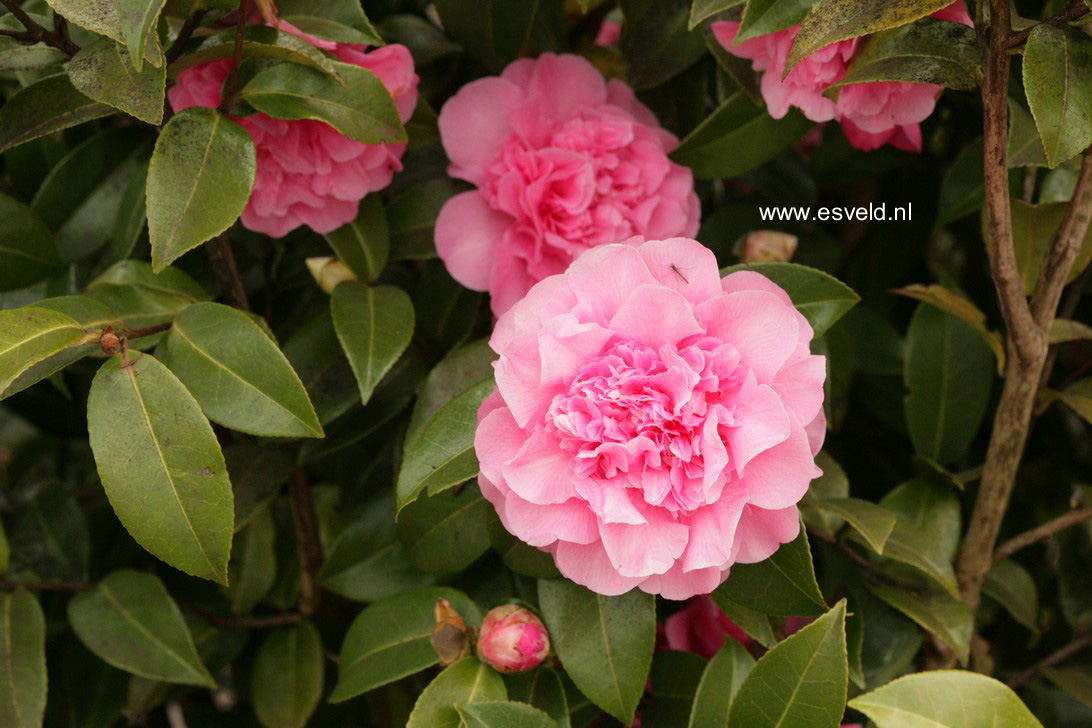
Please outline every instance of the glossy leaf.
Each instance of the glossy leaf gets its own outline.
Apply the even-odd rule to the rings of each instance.
[[[1008,728],[1042,728],[1042,724],[1035,718],[1014,692],[996,679],[972,672],[959,670],[937,670],[905,676],[850,701],[849,706],[863,713],[880,728],[912,728],[930,726],[936,728],[983,728],[987,726],[1004,726]]]
[[[367,512],[363,517],[356,519],[343,531],[330,549],[318,577],[319,584],[328,590],[354,601],[373,602],[387,598],[403,590],[429,583],[433,578],[416,570],[406,547],[396,538],[393,520],[393,509],[382,508]]]
[[[504,684],[499,674],[475,657],[469,656],[444,669],[420,694],[409,717],[407,728],[459,728],[465,724],[457,706],[466,707],[476,703],[504,701],[507,697]]]
[[[278,17],[305,32],[327,39],[343,43],[355,43],[373,45],[382,45],[383,41],[364,13],[359,3],[354,0],[327,0],[321,3],[316,3],[309,0],[279,0],[276,5]]]
[[[464,183],[445,176],[427,180],[409,187],[386,206],[391,239],[391,260],[417,260],[437,257],[434,241],[434,227],[437,216],[448,199],[467,188]]]
[[[1011,96],[1008,100],[1009,116],[1008,163],[1010,168],[1024,166],[1048,167],[1042,140],[1031,113]]]
[[[735,623],[757,642],[768,649],[778,642],[778,638],[774,631],[770,618],[766,614],[737,603],[727,597],[724,591],[717,589],[711,595],[719,608]]]
[[[324,236],[340,261],[346,265],[363,281],[375,281],[386,265],[390,250],[390,236],[385,212],[379,197],[375,195],[369,195],[361,201],[357,218]]]
[[[86,517],[71,489],[63,483],[47,481],[38,485],[21,504],[10,524],[9,542],[14,570],[38,580],[83,582],[88,578],[90,534]]]
[[[741,270],[755,271],[769,278],[787,292],[795,306],[812,326],[815,337],[820,337],[860,300],[859,296],[851,289],[833,276],[808,266],[791,263],[769,262],[736,265],[722,270],[722,276]]]
[[[620,38],[619,47],[627,64],[626,81],[637,91],[649,90],[676,77],[707,53],[701,34],[688,29],[690,9],[688,0],[621,0],[619,4],[623,13],[625,31]]]
[[[705,658],[694,653],[669,649],[656,652],[653,657],[649,680],[650,689],[648,697],[641,707],[641,723],[655,726],[684,726],[691,715],[697,686],[708,663]]]
[[[0,682],[0,724],[12,728],[37,728],[42,725],[46,705],[47,683],[45,645],[46,627],[44,615],[35,597],[24,590],[18,590],[13,593],[0,594],[0,673],[5,677]]]
[[[851,84],[866,82],[887,81],[935,84],[949,88],[968,90],[977,87],[976,74],[980,60],[975,31],[960,23],[926,17],[915,22],[871,35],[862,40],[847,66],[844,77],[830,88],[838,88]]]
[[[398,505],[400,509],[413,500],[425,489],[432,495],[476,476],[479,468],[474,448],[474,435],[477,424],[477,411],[483,400],[496,388],[493,379],[486,379],[472,386],[445,404],[421,427],[413,441],[406,446],[396,488]]]
[[[440,0],[434,4],[445,31],[488,69],[499,72],[510,62],[522,55],[529,55],[536,52],[560,50],[564,42],[564,17],[562,4],[535,0]]]
[[[920,304],[912,319],[908,330],[904,377],[908,392],[905,399],[907,426],[916,452],[943,465],[953,462],[965,452],[974,438],[986,412],[993,378],[994,358],[988,346],[974,330],[958,319],[930,305]]]
[[[717,14],[733,7],[743,4],[747,0],[693,0],[690,13],[688,27],[691,30],[698,26],[701,22]]]
[[[0,400],[28,387],[88,354],[97,346],[101,331],[88,331],[75,320],[59,312],[36,308],[0,310]]]
[[[329,698],[330,702],[341,702],[437,664],[438,658],[429,640],[435,621],[435,603],[438,598],[447,598],[469,626],[481,625],[481,616],[476,606],[462,593],[446,587],[421,587],[404,591],[390,598],[373,603],[356,617],[346,635],[340,651],[337,684]]]
[[[439,410],[460,394],[487,379],[492,379],[494,374],[492,363],[498,355],[489,347],[487,339],[480,339],[453,350],[433,368],[419,388],[405,439],[412,443],[423,426],[433,418]]]
[[[135,4],[138,0],[47,0],[47,4],[56,12],[62,15],[74,24],[122,44],[126,44],[126,33],[124,29],[122,6],[128,8],[131,4]],[[144,58],[154,66],[162,66],[164,62],[163,52],[157,37],[154,33],[148,33],[149,42],[143,48]],[[160,0],[149,0],[153,4]]]
[[[283,30],[261,25],[250,25],[245,29],[242,51],[243,58],[290,62],[310,67],[326,74],[337,80],[341,77],[329,58],[307,41]],[[194,50],[185,54],[171,64],[170,71],[173,76],[193,66],[216,60],[231,58],[234,53],[236,29],[231,28],[209,36]]]
[[[159,16],[167,0],[117,0],[118,13],[120,25],[133,66],[139,72],[142,68],[145,51],[150,41],[155,44],[153,38]]]
[[[166,339],[162,360],[191,392],[209,418],[226,427],[256,435],[290,437],[322,437],[323,431],[301,381],[274,341],[245,312],[220,304],[208,302],[193,304],[176,317]]]
[[[305,620],[296,625],[269,632],[263,640],[254,659],[251,686],[255,713],[266,728],[301,728],[307,724],[321,697],[322,692],[325,657],[319,632],[311,622]]]
[[[249,199],[255,178],[256,156],[254,144],[248,132],[237,123],[209,109],[190,107],[173,116],[159,135],[149,169],[147,191],[149,233],[151,241],[153,269],[158,272],[181,255],[227,229],[238,219]]]
[[[1037,204],[1029,204],[1016,198],[1010,200],[1013,228],[1013,244],[1025,295],[1031,295],[1037,283],[1042,262],[1045,258],[1051,237],[1064,218],[1067,204],[1059,202],[1048,202]],[[1066,282],[1071,282],[1092,262],[1092,228],[1084,239]]]
[[[883,554],[885,545],[896,525],[896,516],[886,509],[869,501],[853,498],[818,499],[815,503],[816,507],[829,512],[845,520],[865,539],[870,547],[878,554]]]
[[[1004,346],[999,333],[991,330],[987,324],[986,315],[969,300],[937,284],[926,285],[915,284],[894,290],[894,292],[925,302],[959,319],[977,333],[990,348],[996,358],[998,375],[1003,377],[1005,361]]]
[[[287,480],[297,466],[296,448],[279,446],[272,444],[238,443],[224,447],[223,451],[233,489],[236,532],[242,530]]]
[[[432,495],[423,492],[415,501],[406,505],[398,514],[397,527],[398,538],[407,546],[413,563],[418,570],[426,572],[457,572],[467,567],[489,548],[490,544],[485,520],[492,507],[482,496],[474,483],[457,492],[449,491]]]
[[[978,137],[962,148],[944,174],[941,183],[938,202],[939,207],[935,228],[939,230],[980,210],[984,202],[984,175],[983,166],[984,148],[982,138]],[[1013,139],[1010,135],[1010,156]],[[1034,142],[1039,143],[1037,135]]]
[[[324,73],[304,66],[283,63],[274,65],[252,77],[238,93],[239,100],[250,104],[253,108],[274,118],[292,120],[309,119],[325,122],[350,138],[365,144],[406,141],[407,137],[390,93],[377,76],[369,70],[347,63],[332,62],[341,82]]]
[[[728,724],[758,728],[795,725],[833,728],[838,726],[844,709],[848,678],[848,669],[845,628],[845,601],[841,600],[828,612],[775,646],[757,662],[744,679],[730,710]]]
[[[995,563],[987,575],[982,588],[983,593],[998,603],[1018,622],[1029,629],[1034,638],[1039,636],[1039,607],[1038,590],[1033,577],[1024,567],[1014,561],[1006,559]]]
[[[153,273],[150,263],[137,260],[126,260],[115,264],[92,281],[87,288],[86,295],[103,304],[123,320],[128,327],[137,328],[156,325],[170,320],[180,311],[193,303],[207,299],[207,295],[200,285],[186,274],[175,268],[169,267],[158,273]],[[131,346],[138,346],[155,337],[131,341]]]
[[[248,614],[268,594],[274,583],[277,574],[275,548],[276,531],[271,510],[268,506],[257,510],[246,527],[236,533],[233,543],[232,555],[228,568],[229,581],[228,596],[232,612],[236,614]]]
[[[506,676],[506,685],[509,699],[529,704],[543,711],[553,719],[559,728],[571,728],[569,709],[564,686],[558,672],[548,666],[542,666],[532,671]]]
[[[283,351],[302,381],[314,406],[320,421],[324,426],[344,414],[360,401],[359,388],[353,371],[338,340],[332,318],[328,312],[323,312],[299,328],[285,343]]]
[[[1044,670],[1044,675],[1052,682],[1064,691],[1085,705],[1092,707],[1092,677],[1087,669],[1077,666],[1072,667],[1055,667]]]
[[[802,22],[784,69],[785,75],[800,61],[820,49],[831,44],[903,25],[936,12],[951,4],[949,0],[817,0]]]
[[[149,65],[134,69],[134,59],[118,44],[108,39],[101,39],[83,48],[70,61],[67,68],[69,77],[74,87],[86,96],[121,110],[153,125],[159,125],[163,120],[166,68]]]
[[[1092,143],[1092,40],[1078,29],[1051,23],[1040,23],[1032,29],[1024,50],[1023,74],[1024,88],[1041,137],[1049,166],[1053,168],[1080,153]]]
[[[68,604],[68,617],[73,629],[86,647],[111,665],[143,677],[159,681],[214,688],[215,683],[199,657],[190,631],[178,607],[159,579],[151,574],[128,570],[114,571],[91,590],[75,595]]]
[[[1052,324],[1048,332],[1048,343],[1053,344],[1082,340],[1092,340],[1092,327],[1078,321],[1063,319],[1055,319]]]
[[[466,728],[556,728],[557,724],[548,714],[530,705],[521,702],[497,701],[495,702],[482,702],[466,704],[456,703],[457,712]]]
[[[913,526],[921,532],[930,545],[928,550],[938,562],[954,560],[958,549],[962,526],[960,499],[950,485],[941,483],[929,475],[912,479],[900,484],[884,495],[879,504],[897,516],[900,525],[895,528],[900,532],[907,526]]]
[[[642,694],[651,663],[655,636],[655,601],[652,596],[635,589],[621,596],[606,597],[563,579],[539,581],[538,595],[543,618],[558,656],[572,680],[595,704],[625,724],[629,724]]]
[[[7,291],[25,287],[45,279],[57,273],[62,266],[53,235],[37,214],[17,200],[6,195],[0,194],[0,291]]]
[[[558,578],[560,574],[555,565],[553,558],[549,553],[529,545],[507,531],[494,509],[489,509],[487,529],[491,545],[501,558],[505,565],[515,573],[536,578]]]
[[[186,573],[226,584],[233,528],[232,492],[221,449],[196,400],[166,367],[150,355],[138,354],[127,362],[121,353],[106,361],[94,378],[88,400],[88,423],[90,442],[102,483],[118,518],[138,543],[154,555]]]
[[[1087,422],[1092,423],[1092,378],[1085,378],[1077,381],[1060,391],[1044,390],[1040,396],[1047,402],[1056,399],[1064,403]]]
[[[357,379],[361,401],[367,405],[378,383],[404,352],[412,337],[414,318],[412,302],[402,290],[391,286],[370,287],[362,284],[347,282],[339,285],[334,291],[331,301],[331,312],[336,333]]]
[[[824,613],[827,607],[817,584],[806,533],[802,527],[798,536],[792,542],[782,545],[769,559],[753,564],[735,564],[730,571],[728,578],[714,593],[721,593],[731,601],[764,614],[780,616],[818,615]]]
[[[727,728],[730,710],[744,680],[755,665],[755,660],[738,641],[729,637],[707,665],[698,686],[689,720],[689,728]]]
[[[816,465],[824,472],[821,476],[813,480],[800,503],[800,510],[806,524],[810,527],[816,529],[827,537],[834,538],[845,522],[841,517],[819,507],[819,501],[830,499],[845,499],[849,497],[849,488],[848,479],[843,469],[825,450],[816,455]]]
[[[792,109],[784,119],[774,120],[761,106],[756,106],[746,93],[741,91],[732,95],[682,140],[671,153],[672,160],[690,168],[697,178],[711,179],[736,177],[760,166],[776,156],[796,142],[814,124]]]
[[[876,582],[868,582],[867,587],[879,598],[936,636],[953,650],[962,664],[966,664],[973,627],[973,618],[963,603],[941,591],[919,590]]]
[[[75,89],[65,74],[45,78],[24,88],[7,100],[0,110],[0,152],[46,135],[114,113],[114,109],[108,105],[92,100]]]
[[[812,4],[813,0],[748,0],[740,24],[736,38],[737,43],[782,30],[799,23],[804,18]]]

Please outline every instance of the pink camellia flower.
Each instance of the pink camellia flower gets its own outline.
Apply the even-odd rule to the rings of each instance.
[[[577,56],[545,54],[536,59],[521,59],[509,65],[499,77],[489,77],[467,84],[445,104],[439,116],[440,136],[451,163],[449,173],[479,188],[452,197],[441,210],[435,228],[436,249],[453,277],[468,288],[491,292],[493,312],[498,316],[526,294],[535,282],[562,272],[584,249],[640,236],[654,238],[696,234],[701,214],[690,171],[668,160],[667,153],[678,142],[635,97],[630,87],[614,79],[609,84],[589,62]]]
[[[714,254],[692,239],[675,239],[602,246],[587,251],[563,273],[543,280],[499,319],[489,344],[500,356],[494,365],[497,389],[481,406],[474,447],[481,465],[480,488],[508,530],[526,543],[551,553],[562,575],[597,592],[614,596],[634,587],[675,600],[709,592],[722,582],[732,564],[762,561],[799,533],[797,503],[819,472],[813,460],[826,431],[822,405],[825,359],[808,352],[813,330],[782,289],[758,272],[737,272],[721,280]]]
[[[622,26],[616,19],[608,17],[603,20],[594,42],[598,45],[603,46],[608,46],[615,45],[620,41]]]
[[[734,43],[741,23],[722,21],[711,24],[715,37],[729,53],[751,60],[754,70],[762,71],[761,90],[771,117],[783,118],[791,107],[799,108],[806,118],[818,122],[838,119],[850,143],[857,148],[868,151],[888,143],[907,151],[921,151],[922,141],[920,123],[931,114],[942,87],[932,84],[897,82],[870,82],[848,85],[842,89],[836,102],[823,94],[826,88],[843,79],[847,67],[859,45],[859,38],[834,43],[819,50],[801,61],[782,79],[791,48],[800,26],[796,25],[765,35]],[[971,25],[963,0],[958,1],[932,15],[936,18]]]
[[[726,639],[730,637],[738,641],[745,647],[753,642],[752,638],[723,613],[710,596],[706,595],[694,596],[689,602],[688,606],[669,617],[664,624],[667,649],[696,653],[706,658],[710,658],[722,648]]]
[[[359,201],[367,194],[388,186],[394,172],[400,170],[405,143],[366,145],[345,136],[324,122],[309,120],[280,120],[258,113],[236,120],[252,135],[257,151],[257,173],[252,195],[240,219],[247,228],[279,238],[303,224],[322,234],[331,231],[356,218]],[[278,21],[277,29],[299,36],[323,51],[332,52],[339,60],[373,71],[391,93],[403,123],[409,119],[416,105],[418,80],[408,48],[394,44],[368,51],[364,45],[337,43],[306,34],[284,21]],[[230,71],[231,60],[208,62],[183,71],[167,95],[175,112],[191,106],[219,107],[223,84]]]
[[[477,652],[479,658],[500,672],[509,674],[524,672],[535,668],[545,660],[550,650],[549,636],[543,623],[531,611],[517,605],[505,605],[492,609],[484,618],[478,639]]]

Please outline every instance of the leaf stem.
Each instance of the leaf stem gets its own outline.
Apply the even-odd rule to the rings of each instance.
[[[1068,512],[1035,528],[1020,534],[1004,542],[996,549],[993,559],[994,563],[1007,558],[1018,551],[1039,541],[1047,539],[1056,533],[1067,528],[1092,518],[1092,506],[1088,506]]]
[[[214,626],[228,628],[265,629],[294,624],[298,623],[302,619],[298,613],[284,613],[265,616],[251,616],[221,617],[197,605],[185,602],[178,602],[178,606],[182,611],[194,614],[204,621]]]
[[[251,0],[240,0],[239,7],[239,17],[237,22],[232,59],[228,78],[225,86],[226,91],[220,107],[221,113],[229,114],[235,100],[238,71],[243,53],[245,29],[249,19]]]
[[[171,328],[172,322],[168,321],[163,323],[147,327],[132,329],[126,329],[124,334],[126,338],[131,339],[139,338],[148,336],[165,331]]]
[[[0,1],[24,27],[26,31],[2,31],[0,34],[28,43],[37,43],[41,42],[58,49],[70,57],[74,56],[80,49],[68,36],[66,20],[54,10],[54,26],[52,30],[47,29],[35,21],[29,15],[19,4],[17,0],[0,0]]]
[[[1038,662],[1006,683],[1011,689],[1016,690],[1029,682],[1042,671],[1055,665],[1092,644],[1092,631],[1078,636],[1067,644]]]
[[[1027,40],[1034,28],[1043,23],[1062,24],[1076,21],[1088,15],[1092,10],[1088,5],[1082,2],[1075,2],[1060,13],[1048,19],[1017,32],[1010,34],[1005,42],[1005,48],[1015,48],[1024,44]]]
[[[230,306],[245,311],[251,311],[243,284],[239,275],[230,241],[226,231],[208,241],[204,246],[214,272],[217,278],[223,299]]]
[[[66,581],[17,582],[4,579],[0,579],[0,589],[11,591],[22,588],[28,591],[86,591],[93,588],[94,584],[82,582]]]
[[[298,611],[305,616],[311,616],[317,611],[321,598],[321,590],[317,583],[317,575],[321,568],[324,560],[317,519],[307,477],[302,468],[298,468],[291,477],[288,484],[292,514],[296,532],[301,570],[301,578]]]

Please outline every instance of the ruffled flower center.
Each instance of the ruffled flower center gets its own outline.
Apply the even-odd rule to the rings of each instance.
[[[546,417],[545,430],[558,436],[561,448],[571,456],[574,476],[604,482],[608,487],[639,488],[648,504],[686,513],[716,500],[723,486],[728,458],[718,425],[735,426],[733,399],[742,378],[736,348],[705,336],[679,346],[662,346],[658,349],[629,341],[617,343],[579,370],[566,392],[554,396]]]

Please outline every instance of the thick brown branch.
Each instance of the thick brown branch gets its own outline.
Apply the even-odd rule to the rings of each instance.
[[[237,269],[233,252],[227,233],[225,232],[207,242],[204,247],[212,265],[213,271],[217,278],[223,299],[229,305],[240,310],[251,311],[245,290]]]
[[[94,587],[94,584],[82,582],[58,581],[18,582],[8,580],[0,579],[0,589],[9,591],[21,588],[30,591],[86,591]]]
[[[67,24],[63,17],[54,12],[54,26],[52,30],[47,29],[35,21],[19,4],[17,0],[0,0],[0,1],[25,28],[25,33],[7,31],[3,34],[28,43],[44,43],[60,50],[70,57],[75,55],[80,49],[67,35]]]
[[[144,337],[165,331],[171,328],[172,322],[167,321],[163,323],[152,326],[134,329],[126,329],[125,334],[126,338],[131,339]]]
[[[1007,684],[1011,689],[1016,690],[1029,682],[1043,670],[1047,669],[1061,662],[1092,644],[1092,633],[1087,633],[1077,637],[1072,641],[1007,682]]]
[[[324,560],[317,519],[309,486],[306,475],[302,469],[297,469],[290,479],[288,484],[293,520],[295,526],[301,570],[298,610],[303,616],[312,616],[317,610],[321,597],[321,591],[317,584],[317,577]]]
[[[1059,14],[1042,22],[1063,24],[1076,21],[1088,15],[1092,10],[1088,5],[1082,2],[1077,2],[1072,4]],[[1027,40],[1036,24],[1017,32],[1010,34],[1005,44],[1006,48],[1014,48],[1023,45]]]
[[[1087,520],[1092,519],[1092,506],[1081,507],[1049,521],[1035,528],[1020,534],[1002,543],[994,553],[994,562],[1000,561],[1007,558],[1020,550],[1037,542],[1048,538],[1060,531]]]
[[[1064,286],[1092,221],[1092,154],[1086,153],[1083,158],[1080,172],[1073,195],[1061,224],[1051,240],[1032,299],[1031,307],[1034,319],[1041,329],[1047,330],[1052,322],[1059,303]]]

